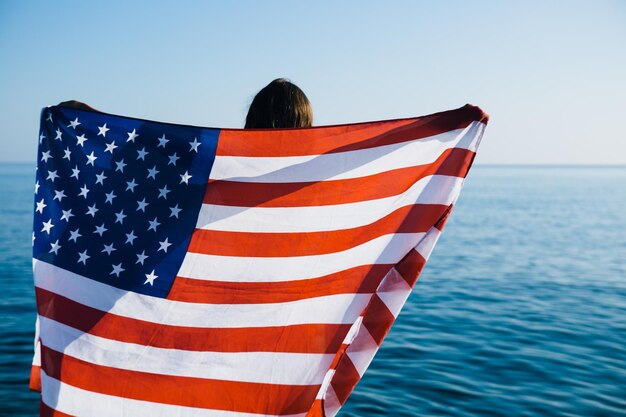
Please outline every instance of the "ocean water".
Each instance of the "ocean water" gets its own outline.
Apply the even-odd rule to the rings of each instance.
[[[626,416],[626,167],[505,167],[477,166],[473,168],[455,210],[420,280],[374,361],[339,416]],[[32,349],[35,308],[30,259],[34,166],[0,163],[0,415],[36,416],[39,396],[27,388]]]

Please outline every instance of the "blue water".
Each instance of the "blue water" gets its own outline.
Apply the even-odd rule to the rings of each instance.
[[[626,207],[626,167],[479,167],[474,167],[446,229],[414,291],[372,365],[342,410],[341,416],[626,416]],[[27,389],[35,313],[30,255],[33,166],[0,164],[0,319],[0,414],[31,416],[37,415],[38,396]]]

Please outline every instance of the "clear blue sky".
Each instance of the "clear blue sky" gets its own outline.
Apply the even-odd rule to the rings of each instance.
[[[626,1],[430,1],[344,1],[332,2],[260,1],[134,2],[98,1],[0,1],[0,161],[34,161],[40,107],[76,98],[107,112],[180,123],[219,127],[241,127],[252,96],[276,76],[288,77],[305,91],[314,105],[315,125],[410,117],[458,107],[468,102],[480,106],[493,116],[477,159],[479,163],[551,163],[626,164],[626,130],[622,127],[626,108]]]

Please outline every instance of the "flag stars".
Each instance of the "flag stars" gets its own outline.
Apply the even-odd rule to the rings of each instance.
[[[101,252],[102,253],[106,252],[108,256],[109,255],[110,256],[112,252],[116,250],[113,245],[113,243],[109,244],[111,245],[104,245],[103,244],[104,248]]]
[[[70,127],[74,129],[79,125],[81,124],[78,119],[77,117],[74,121],[70,121],[70,124],[66,126],[69,127]]]
[[[149,274],[145,274],[146,278],[146,280],[144,283],[144,285],[149,283],[152,287],[153,286],[154,280],[159,277],[156,275],[155,274],[155,270],[151,270],[153,271]]]
[[[157,173],[159,173],[159,172],[156,168],[156,164],[152,169],[148,169],[148,173],[147,178],[150,178],[155,179]]]
[[[46,137],[43,133],[41,135],[40,133],[39,140],[39,144],[42,144],[43,140],[47,138]]]
[[[78,253],[79,257],[77,263],[81,263],[84,265],[86,265],[86,261],[91,257],[87,254],[87,250]]]
[[[127,164],[124,163],[124,159],[114,163],[116,164],[116,168],[115,170],[116,172],[119,171],[123,173],[123,170],[124,168]]]
[[[61,190],[59,191],[56,190],[54,191],[55,195],[53,198],[53,200],[57,200],[57,198],[60,203],[64,197],[65,199],[66,195],[64,194],[64,190]]]
[[[79,229],[74,230],[76,231],[70,231],[70,236],[68,240],[69,241],[73,241],[76,243],[78,238],[83,236],[79,233]]]
[[[98,174],[96,174],[96,184],[100,184],[103,185],[103,180],[107,178],[104,174],[104,170],[102,173]]]
[[[106,123],[102,126],[98,126],[98,131],[99,129],[98,136],[103,135],[101,136],[106,137],[106,133],[111,129],[107,128],[107,124]]]
[[[143,149],[137,151],[138,153],[137,160],[142,159],[140,160],[145,161],[145,157],[148,153],[149,152],[145,151],[145,147],[141,148]]]
[[[143,198],[142,201],[137,201],[138,207],[136,211],[138,211],[140,210],[145,213],[145,208],[150,204],[145,201],[145,198]]]
[[[38,179],[35,184],[35,192],[33,193],[37,194],[40,186]]]
[[[110,203],[112,206],[113,202],[113,199],[117,197],[116,196],[112,190],[110,193],[105,193],[105,203]]]
[[[168,249],[172,244],[170,243],[169,242],[167,237],[164,241],[160,241],[159,244],[160,246],[157,252],[163,250],[166,254]]]
[[[57,128],[55,132],[56,133],[55,140],[62,140],[62,132]]]
[[[45,232],[44,231],[49,235],[52,227],[54,227],[54,224],[52,224],[51,219],[46,222],[42,222],[43,227],[41,230],[41,232]]]
[[[98,210],[100,209],[96,208],[96,204],[91,205],[93,206],[88,206],[88,209],[86,213],[88,215],[90,215],[95,218],[95,215]]]
[[[113,270],[112,271],[110,274],[111,275],[116,275],[116,277],[119,277],[119,274],[125,270],[122,266],[122,265],[121,261],[118,265],[112,265]]]
[[[170,141],[167,139],[166,138],[164,134],[163,134],[161,138],[158,138],[159,143],[157,147],[161,147],[165,148],[166,143]]]
[[[90,191],[85,184],[81,189],[80,187],[81,192],[77,195],[79,196],[83,196],[86,200],[88,192]]]
[[[129,191],[134,192],[134,188],[138,185],[137,184],[133,178],[130,182],[126,182],[127,186],[126,191],[131,190]]]
[[[177,166],[176,165],[176,163],[179,158],[180,160],[180,157],[178,157],[176,151],[174,154],[169,156],[168,158],[169,158],[168,166],[171,165]]]
[[[171,191],[167,189],[167,186],[162,187],[164,188],[159,188],[159,193],[158,198],[164,197],[162,198],[167,199],[167,194]]]
[[[50,151],[44,151],[46,152],[42,152],[41,162],[42,161],[47,163],[48,159],[54,158],[50,155]]]
[[[70,217],[71,217],[75,216],[72,213],[72,209],[68,209],[70,210],[62,210],[62,214],[63,213],[60,219],[60,220],[64,220],[67,222],[69,222]]]
[[[70,151],[69,147],[64,150],[64,155],[63,159],[71,160],[70,159],[71,155],[71,151]]]
[[[84,134],[79,135],[81,136],[77,136],[77,146],[79,146],[83,147],[84,143],[84,142],[88,140],[85,136]]]
[[[191,146],[190,151],[198,152],[198,148],[200,144],[202,143],[197,141],[197,138],[194,138],[194,141],[189,143]]]
[[[147,257],[149,256],[145,255],[145,250],[140,254],[138,254],[136,255],[138,259],[137,258],[136,264],[140,263],[142,266],[144,263],[145,259],[149,258]]]
[[[53,122],[52,116],[51,112],[48,112],[47,115],[46,121]]]
[[[77,168],[72,169],[72,175],[69,177],[73,177],[77,179],[78,181],[78,176],[80,172],[80,169],[79,171],[78,166],[75,167]]]
[[[132,132],[127,132],[128,137],[127,142],[133,142],[134,144],[135,139],[139,136],[136,132],[136,128],[135,130],[134,128]]]
[[[138,237],[135,235],[134,234],[134,230],[131,230],[131,232],[126,234],[126,239],[125,244],[128,244],[133,245],[134,240]]]
[[[49,253],[53,253],[56,255],[58,255],[58,251],[61,247],[58,242],[60,241],[57,238],[56,242],[52,243],[50,243],[51,247]]]
[[[43,198],[38,202],[36,203],[36,207],[35,211],[40,213],[43,214],[43,209],[48,206],[44,203],[44,199]]]
[[[185,174],[181,175],[180,174],[181,179],[180,183],[184,183],[183,182],[188,185],[188,182],[191,177],[192,179],[192,176],[188,174],[188,171],[186,171]]]
[[[115,213],[116,219],[115,223],[118,223],[123,224],[123,219],[128,216],[123,213],[123,210],[119,211],[121,212]]]
[[[109,152],[112,154],[114,149],[118,148],[119,147],[115,145],[115,141],[110,142],[112,143],[107,143],[106,145],[105,152]]]
[[[170,208],[171,213],[169,217],[176,217],[178,220],[178,215],[182,209],[178,208],[178,204],[176,204],[176,206]]]
[[[103,223],[101,226],[96,226],[96,230],[93,232],[95,233],[102,237],[103,233],[108,230]]]
[[[88,160],[86,164],[94,166],[94,163],[97,158],[94,154],[93,150],[90,155],[86,155],[86,156]]]
[[[59,177],[58,173],[57,175],[57,170],[53,171],[48,171],[48,175],[46,179],[52,181],[53,183],[55,179]]]
[[[156,233],[157,229],[157,228],[161,223],[158,222],[156,216],[155,219],[151,221],[149,221],[149,225],[150,225],[148,229],[146,230],[154,230]]]

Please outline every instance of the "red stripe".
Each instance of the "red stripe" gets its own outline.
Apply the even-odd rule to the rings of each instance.
[[[92,392],[144,401],[200,408],[275,415],[302,413],[309,410],[319,389],[320,385],[286,385],[231,381],[167,375],[126,370],[93,364],[55,351],[42,345],[42,366],[47,375],[69,385]]]
[[[41,369],[40,366],[34,365],[32,365],[31,368],[29,384],[29,389],[33,391],[36,391],[41,392],[41,377],[40,373]]]
[[[427,176],[436,174],[460,177],[465,177],[475,152],[464,149],[454,148],[444,151],[436,161],[430,164],[396,169],[368,176],[356,178],[312,182],[282,183],[241,182],[221,180],[210,180],[204,197],[204,203],[229,206],[252,207],[298,207],[343,204],[383,198],[401,194],[417,181]]]
[[[315,155],[365,149],[427,137],[466,127],[475,120],[487,123],[488,117],[480,108],[468,105],[458,109],[415,118],[362,123],[301,129],[235,130],[221,129],[216,154],[220,156],[250,156],[254,157]]]
[[[347,355],[343,355],[338,365],[331,381],[331,384],[335,392],[340,403],[343,404],[346,400],[360,379],[360,375],[350,359]]]
[[[190,278],[176,277],[167,298],[171,300],[188,302],[214,304],[253,304],[286,302],[330,295],[355,293],[360,294],[374,292],[383,278],[393,265],[379,264],[377,265],[363,265],[321,277],[302,280],[279,282],[233,282],[198,280]]]
[[[253,257],[279,257],[319,255],[344,251],[385,235],[397,233],[415,233],[428,231],[435,223],[439,221],[448,209],[448,205],[424,204],[417,204],[401,207],[389,214],[367,225],[348,229],[327,231],[278,233],[268,232],[261,233],[221,231],[213,230],[196,229],[193,234],[188,248],[189,252],[226,256]]]
[[[425,265],[426,261],[425,258],[414,249],[411,249],[407,255],[405,255],[403,259],[399,261],[395,268],[408,284],[411,288],[413,287]]]
[[[84,332],[97,336],[118,341],[156,347],[196,351],[235,352],[252,352],[257,351],[303,353],[336,353],[349,329],[351,324],[310,324],[268,327],[222,328],[204,328],[173,326],[129,318],[101,311],[81,304],[70,299],[40,288],[36,288],[39,315],[43,316]]]
[[[395,320],[395,318],[384,303],[377,294],[374,294],[371,299],[363,319],[363,324],[377,344],[380,346],[384,338]]]

